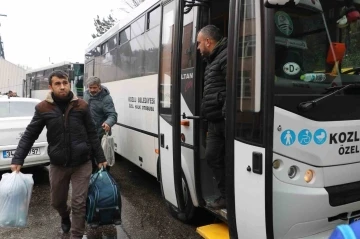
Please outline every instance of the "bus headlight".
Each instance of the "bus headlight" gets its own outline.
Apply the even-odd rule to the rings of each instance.
[[[298,170],[296,166],[291,166],[288,171],[288,175],[290,179],[291,179],[295,178],[296,174],[297,176]]]
[[[273,161],[273,168],[275,169],[279,169],[281,165],[281,160],[276,159],[276,160]]]
[[[314,171],[310,169],[308,170],[307,170],[304,176],[304,180],[308,183],[312,181],[315,173],[314,172]]]

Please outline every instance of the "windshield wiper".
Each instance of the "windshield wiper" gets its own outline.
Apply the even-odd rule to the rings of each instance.
[[[334,89],[338,88],[338,89],[333,92],[326,95],[322,97],[315,99],[311,101],[301,102],[297,107],[299,111],[304,112],[308,111],[318,105],[319,105],[320,102],[325,100],[348,88],[355,88],[359,87],[360,89],[360,84],[350,84],[337,88],[339,87],[332,87],[326,90],[329,90],[327,91]]]

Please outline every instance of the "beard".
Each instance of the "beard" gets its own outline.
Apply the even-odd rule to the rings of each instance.
[[[95,92],[96,91],[92,92],[91,91],[89,92],[91,96],[95,96],[102,90],[97,91]]]
[[[206,59],[210,56],[210,52],[206,51],[202,52],[202,56],[205,60]]]
[[[54,94],[57,98],[64,99],[68,98],[69,96],[70,91],[66,92],[67,91],[62,91],[60,92],[55,93],[54,91]]]

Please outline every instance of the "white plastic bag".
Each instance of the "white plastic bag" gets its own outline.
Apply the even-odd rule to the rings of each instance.
[[[3,174],[0,183],[0,227],[24,227],[27,225],[28,211],[34,182],[31,174],[25,174],[13,172]]]
[[[105,134],[102,138],[101,143],[106,159],[109,166],[113,166],[115,163],[115,158],[114,145],[114,141],[113,137],[108,135],[109,134]]]

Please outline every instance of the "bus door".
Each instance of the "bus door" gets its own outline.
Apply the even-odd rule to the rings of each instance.
[[[172,87],[174,82],[172,70],[173,58],[175,14],[175,1],[167,1],[162,6],[162,29],[159,78],[159,130],[160,168],[159,172],[162,186],[163,195],[168,204],[169,207],[176,209],[178,207],[178,203],[176,194],[174,178],[173,141],[173,109],[174,102],[172,92]]]
[[[200,119],[196,116],[198,111],[196,107],[198,100],[195,93],[198,86],[196,83],[197,70],[196,63],[197,52],[196,35],[196,27],[198,12],[198,7],[192,7],[183,13],[183,29],[182,42],[178,42],[182,44],[181,59],[181,73],[180,77],[181,85],[180,105],[181,119],[180,123],[181,153],[181,176],[181,180],[185,205],[184,209],[183,220],[186,221],[190,220],[194,212],[194,207],[199,205],[197,194],[196,179],[196,168],[195,164],[199,154],[199,145],[197,140],[198,136]]]
[[[196,30],[195,30],[197,15],[196,9],[190,9],[183,15],[183,8],[184,2],[180,1],[172,1],[163,5],[162,34],[162,39],[160,60],[159,91],[159,125],[160,165],[162,189],[165,198],[168,202],[168,206],[173,215],[184,221],[190,220],[194,212],[194,205],[197,206],[197,199],[195,190],[194,165],[194,156],[196,149],[194,138],[195,125],[197,122],[188,119],[195,114],[195,69],[194,65],[196,56]]]
[[[272,205],[272,154],[273,114],[272,97],[264,97],[269,94],[268,90],[272,84],[271,79],[263,80],[274,75],[272,62],[266,62],[267,57],[273,53],[273,48],[268,47],[269,39],[262,44],[262,29],[272,28],[272,22],[264,21],[261,17],[269,15],[268,10],[263,11],[263,3],[257,0],[242,1],[231,0],[230,7],[228,54],[226,132],[227,141],[226,146],[227,157],[226,168],[227,209],[228,222],[231,238],[272,238],[273,232]]]

